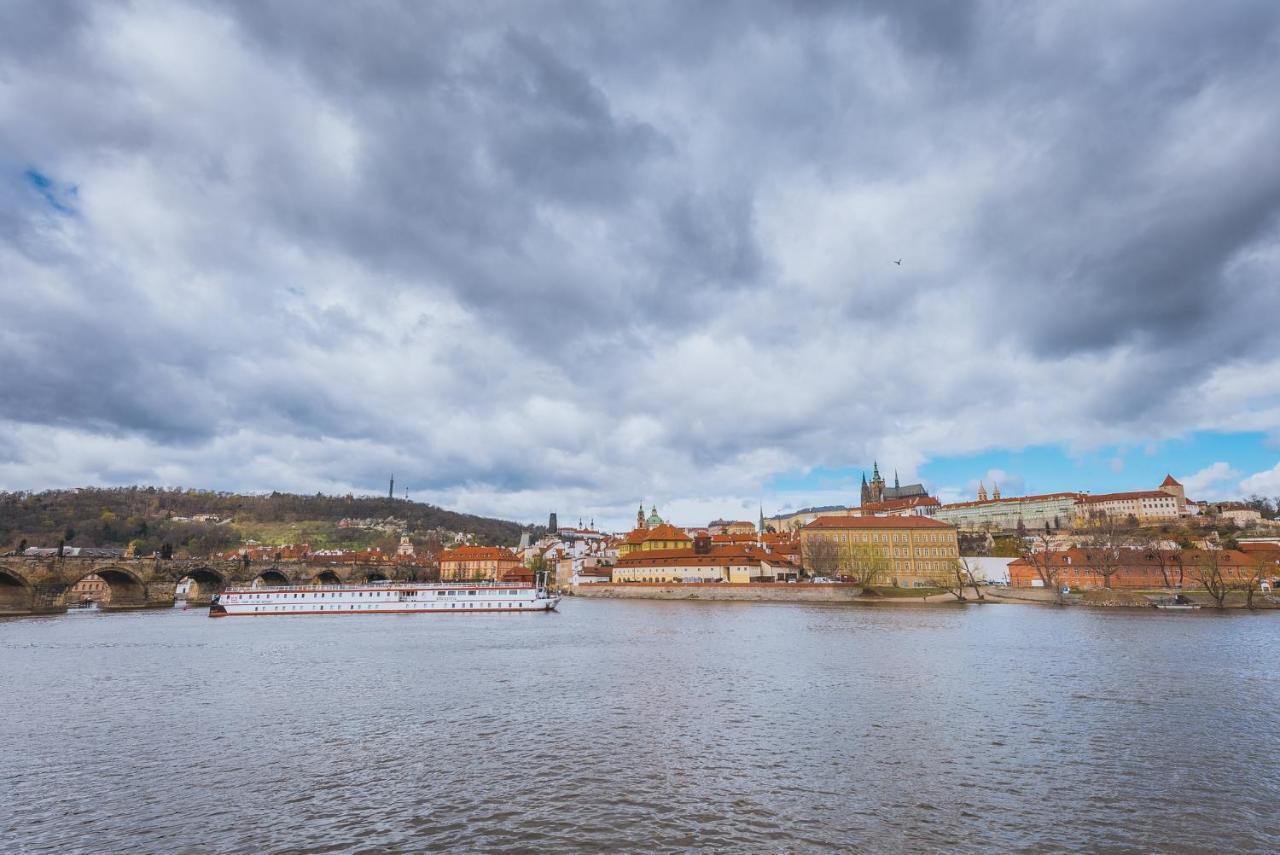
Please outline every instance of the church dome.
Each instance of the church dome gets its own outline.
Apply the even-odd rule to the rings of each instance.
[[[664,524],[662,518],[656,513],[656,506],[651,509],[651,513],[646,521],[646,526],[649,528]]]

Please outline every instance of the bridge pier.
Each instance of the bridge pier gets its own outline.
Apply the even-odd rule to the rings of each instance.
[[[417,578],[404,569],[388,564],[355,565],[302,562],[274,563],[260,566],[236,560],[105,558],[30,558],[23,556],[0,557],[0,616],[60,614],[67,610],[66,594],[77,582],[94,573],[109,585],[110,595],[100,608],[115,611],[173,607],[176,584],[182,579],[192,580],[187,603],[193,606],[206,605],[228,585],[250,585],[256,580],[265,585],[354,583],[373,578],[400,579]]]

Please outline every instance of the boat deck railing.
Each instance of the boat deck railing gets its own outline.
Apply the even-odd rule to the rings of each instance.
[[[241,593],[252,592],[260,593],[325,592],[338,592],[355,589],[366,590],[371,589],[393,591],[412,589],[458,589],[462,588],[509,589],[533,588],[535,586],[525,582],[497,582],[491,581],[459,582],[392,582],[310,585],[264,586],[253,587],[247,586],[227,586],[223,592]]]

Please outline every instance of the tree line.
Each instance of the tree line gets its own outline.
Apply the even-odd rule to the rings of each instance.
[[[137,487],[89,488],[35,492],[0,492],[0,543],[13,550],[25,540],[29,545],[52,546],[139,546],[143,555],[158,551],[166,543],[194,554],[207,554],[232,548],[239,543],[239,534],[231,525],[214,525],[171,519],[208,514],[242,523],[321,521],[336,523],[343,519],[402,519],[411,530],[441,530],[473,534],[477,542],[488,545],[509,545],[518,540],[525,527],[513,522],[448,511],[433,505],[383,497],[304,495],[274,492],[262,496],[192,489]]]

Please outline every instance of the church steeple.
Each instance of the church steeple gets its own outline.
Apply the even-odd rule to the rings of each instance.
[[[978,489],[977,498],[978,501],[987,501],[988,499],[987,491],[986,491],[984,483],[980,481],[980,484]]]
[[[643,508],[643,502],[641,502],[637,511],[636,526],[639,529],[645,528],[645,516]]]
[[[997,483],[993,481],[993,487],[992,498],[998,501],[1001,497],[1000,490]]]
[[[897,470],[895,468],[894,473],[894,489],[900,489],[899,478]]]

